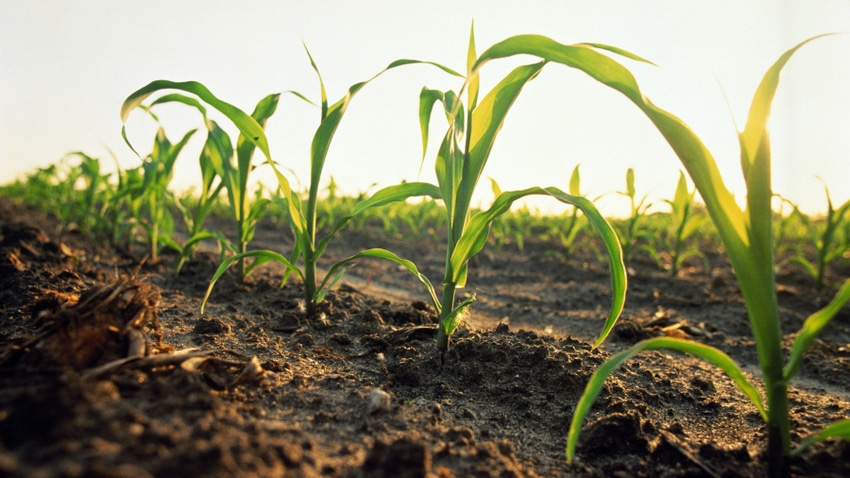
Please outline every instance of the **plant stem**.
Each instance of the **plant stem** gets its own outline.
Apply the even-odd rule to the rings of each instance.
[[[787,381],[784,376],[783,365],[782,337],[778,303],[775,287],[775,279],[772,267],[759,267],[759,263],[772,264],[772,247],[764,252],[768,257],[762,257],[762,261],[757,260],[758,251],[751,250],[751,257],[742,261],[738,258],[733,258],[734,270],[739,276],[739,282],[748,312],[756,343],[767,398],[768,462],[768,477],[790,477],[788,463],[790,452],[790,433],[789,404],[787,392]]]
[[[765,379],[765,384],[768,400],[768,411],[770,419],[767,424],[768,440],[767,460],[768,464],[768,476],[772,478],[790,478],[790,438],[789,405],[787,387],[787,382],[783,380],[772,383]]]
[[[444,285],[441,301],[441,306],[440,323],[438,327],[437,347],[439,351],[444,351],[448,350],[450,343],[450,336],[445,333],[443,323],[449,316],[452,312],[454,307],[456,288],[456,284],[452,282],[445,282]]]
[[[312,317],[316,311],[316,305],[314,299],[313,300],[316,290],[316,260],[311,246],[308,250],[304,250],[304,296],[306,312],[308,317]]]

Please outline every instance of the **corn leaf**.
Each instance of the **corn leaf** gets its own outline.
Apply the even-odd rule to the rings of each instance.
[[[791,452],[792,456],[797,455],[813,444],[830,438],[839,438],[845,440],[850,440],[850,419],[846,419],[837,421],[826,427],[818,433],[810,436],[803,440],[799,446]]]
[[[204,119],[206,120],[207,116],[207,111],[200,101],[195,98],[176,93],[160,96],[149,104],[149,108],[159,104],[163,104],[173,102],[183,103],[196,109],[200,112]]]
[[[434,66],[455,76],[464,77],[451,69],[437,63],[410,59],[395,60],[371,78],[365,81],[357,83],[351,86],[345,96],[336,103],[328,108],[324,96],[324,86],[323,90],[323,112],[322,121],[314,136],[311,146],[311,185],[317,188],[332,139],[347,108],[355,94],[366,85],[386,72],[396,67],[414,64],[424,64]]]
[[[254,257],[256,261],[251,265],[255,267],[258,265],[274,261],[284,265],[288,271],[297,273],[302,280],[304,279],[301,272],[289,259],[278,253],[267,250],[261,250],[257,251],[252,251],[236,254],[226,259],[221,263],[210,281],[208,288],[202,301],[200,310],[203,315],[205,305],[217,280],[223,275],[230,266],[244,258]]]
[[[477,105],[480,83],[480,76],[471,74],[474,67],[477,57],[474,36],[474,20],[470,29],[470,34],[467,55],[467,78],[469,78],[467,86],[467,104],[470,110],[474,110]]]
[[[469,307],[475,302],[476,298],[474,294],[464,300],[447,315],[444,319],[440,321],[439,327],[443,329],[443,334],[449,338],[457,328],[465,319],[467,315]]]
[[[206,194],[207,189],[216,175],[226,182],[229,173],[226,168],[230,167],[234,151],[230,137],[214,120],[207,120],[208,135],[199,160],[205,189],[202,192],[202,197],[207,197]],[[232,197],[231,188],[226,188],[232,205],[236,199]]]
[[[439,301],[433,286],[426,276],[420,273],[416,266],[413,262],[401,258],[386,249],[374,248],[362,251],[332,265],[321,284],[316,291],[315,302],[320,302],[332,286],[339,281],[343,273],[358,259],[366,257],[371,257],[389,260],[404,267],[409,271],[424,285],[437,309],[439,309]]]
[[[454,233],[454,226],[457,222],[456,213],[457,197],[459,193],[461,180],[463,176],[463,154],[456,141],[456,129],[458,122],[453,122],[446,134],[437,155],[435,163],[435,173],[448,216],[449,232],[451,238]],[[460,217],[461,223],[465,217]]]
[[[320,88],[321,104],[321,119],[322,121],[326,118],[328,110],[328,105],[327,94],[323,79],[319,70],[305,43],[304,47],[310,61],[311,65],[315,72],[318,78]],[[309,102],[309,100],[300,95],[297,95],[304,99]]]
[[[580,189],[580,180],[579,165],[576,165],[572,172],[569,184],[569,191],[570,195],[577,196],[581,196]]]
[[[194,81],[184,82],[176,82],[165,80],[156,80],[133,93],[125,100],[121,107],[120,114],[122,124],[126,122],[130,112],[137,107],[149,96],[158,91],[166,89],[174,89],[192,93],[230,119],[245,137],[257,146],[269,161],[272,161],[267,139],[262,127],[250,116],[239,108],[221,100],[211,93],[203,84]],[[122,135],[130,148],[132,147],[127,139],[126,134],[122,125]]]
[[[237,151],[236,156],[237,160],[236,169],[231,171],[235,173],[235,177],[230,178],[231,182],[235,183],[235,191],[239,196],[233,204],[238,205],[235,212],[238,220],[243,219],[247,215],[248,199],[248,178],[253,167],[251,163],[254,151],[256,147],[254,143],[247,138],[244,133],[240,133],[237,142]],[[281,94],[270,94],[259,101],[254,110],[251,116],[264,130],[269,118],[275,113]]]
[[[464,163],[464,170],[458,195],[458,203],[455,207],[456,211],[466,211],[469,207],[472,195],[494,145],[496,137],[502,127],[508,112],[525,85],[539,74],[546,62],[541,62],[534,64],[521,66],[514,69],[489,91],[473,111],[471,120],[469,125],[467,157]]]
[[[410,198],[415,197],[427,196],[436,199],[440,199],[440,192],[439,188],[429,183],[419,182],[410,182],[391,186],[381,189],[367,199],[360,202],[354,208],[351,213],[337,220],[332,230],[317,243],[316,251],[316,255],[321,256],[331,238],[338,232],[343,229],[350,220],[358,215],[371,208],[378,207],[395,202],[404,201]]]
[[[637,56],[620,49],[597,44],[563,45],[549,38],[537,35],[518,35],[507,39],[492,46],[481,55],[474,70],[491,60],[522,54],[534,55],[546,60],[579,69],[593,78],[623,94],[639,107],[657,127],[684,164],[707,206],[730,252],[734,249],[737,256],[745,255],[744,247],[748,241],[744,216],[722,179],[714,158],[696,134],[678,117],[652,104],[642,93],[634,77],[628,69],[613,59],[594,50],[600,49],[612,52],[636,61],[649,62]]]
[[[751,400],[757,408],[763,419],[767,420],[767,413],[758,391],[746,378],[740,368],[728,355],[716,348],[696,342],[666,337],[656,337],[641,342],[611,357],[600,366],[591,377],[573,415],[567,442],[566,453],[568,461],[572,461],[579,436],[581,426],[593,402],[598,395],[606,378],[610,375],[623,363],[639,352],[647,350],[669,349],[691,354],[701,358],[721,368],[735,383],[745,396]]]
[[[844,283],[837,294],[827,306],[816,312],[807,318],[798,334],[793,344],[790,357],[783,370],[783,375],[786,380],[790,380],[797,372],[802,362],[802,357],[808,349],[811,344],[824,328],[832,319],[850,300],[850,278],[844,282]]]
[[[422,141],[422,165],[424,161],[427,151],[431,115],[434,104],[438,101],[445,103],[445,93],[425,87],[420,91],[419,112],[419,118]]]
[[[567,204],[575,206],[582,210],[589,221],[599,233],[608,253],[613,297],[610,311],[602,332],[594,345],[595,348],[601,344],[610,332],[622,312],[625,302],[627,286],[627,276],[620,243],[614,230],[590,200],[582,197],[570,195],[555,187],[542,188],[534,187],[523,190],[504,192],[498,196],[489,209],[473,216],[451,255],[451,265],[454,272],[453,280],[460,286],[465,285],[465,278],[461,274],[467,262],[484,247],[492,222],[498,217],[508,211],[513,203],[517,200],[530,195],[547,195]]]
[[[741,153],[741,165],[747,187],[747,207],[749,216],[750,240],[751,245],[750,254],[757,255],[754,259],[762,263],[772,263],[772,216],[771,201],[772,197],[770,144],[767,123],[771,110],[772,102],[778,87],[781,71],[793,54],[804,45],[819,37],[813,37],[797,45],[783,54],[764,75],[752,101],[746,125],[743,131],[739,133],[739,138]]]

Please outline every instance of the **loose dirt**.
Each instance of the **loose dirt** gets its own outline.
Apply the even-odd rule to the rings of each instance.
[[[280,288],[281,269],[272,266],[255,271],[244,283],[228,272],[216,285],[204,315],[198,307],[217,264],[216,254],[203,251],[176,276],[171,273],[174,257],[166,254],[158,264],[142,263],[143,250],[124,251],[69,233],[58,235],[56,221],[0,197],[0,475],[53,477],[244,476],[415,477],[653,476],[672,477],[764,475],[765,429],[756,410],[720,371],[696,359],[670,352],[645,352],[623,366],[607,382],[583,428],[575,463],[565,462],[565,439],[574,408],[590,375],[611,354],[649,336],[663,334],[693,339],[723,349],[757,380],[759,369],[744,306],[732,272],[720,248],[704,243],[705,261],[690,262],[677,278],[640,259],[631,265],[629,296],[620,323],[601,349],[591,349],[611,302],[607,265],[584,251],[564,262],[555,245],[530,237],[521,251],[511,244],[488,248],[472,262],[467,292],[478,295],[469,321],[453,338],[452,348],[442,355],[435,348],[435,314],[421,285],[408,273],[387,262],[362,260],[327,298],[317,317],[306,317],[297,279]],[[813,345],[791,390],[794,443],[831,421],[850,417],[850,310],[844,308]],[[344,232],[330,247],[324,265],[368,247],[385,247],[415,262],[437,284],[445,251],[441,240],[367,232]],[[777,272],[783,326],[788,346],[804,318],[830,301],[834,291],[818,291],[800,270],[786,266]],[[850,477],[850,443],[831,441],[813,446],[792,462],[794,475]],[[263,223],[252,246],[287,252],[291,243],[282,225]],[[830,284],[850,275],[846,264],[831,271]]]

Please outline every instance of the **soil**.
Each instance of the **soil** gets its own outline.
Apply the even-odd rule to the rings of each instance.
[[[362,260],[327,297],[316,317],[305,316],[299,281],[293,279],[280,289],[281,268],[273,266],[258,269],[243,283],[230,271],[217,283],[204,314],[198,308],[218,262],[216,253],[202,251],[176,277],[171,271],[176,257],[165,254],[158,264],[144,263],[141,247],[123,251],[69,232],[58,236],[56,220],[0,197],[0,475],[52,477],[245,476],[420,477],[650,476],[677,477],[764,476],[765,428],[756,410],[721,372],[698,359],[670,352],[647,352],[626,363],[607,382],[584,424],[574,463],[565,462],[565,438],[576,404],[590,375],[609,355],[651,335],[665,334],[693,339],[725,350],[756,380],[760,372],[742,298],[723,251],[709,242],[703,244],[705,261],[693,261],[676,278],[640,257],[631,265],[629,297],[619,325],[600,349],[591,349],[610,305],[608,266],[583,250],[565,262],[554,245],[530,236],[520,251],[515,244],[487,247],[471,264],[468,291],[477,295],[469,321],[456,333],[448,353],[435,350],[435,312],[421,286],[410,274],[387,262]],[[844,308],[813,345],[791,390],[794,444],[832,420],[850,417],[850,310]],[[409,234],[394,236],[368,229],[364,232],[345,231],[331,244],[323,265],[369,247],[384,247],[413,260],[438,284],[445,248],[441,240]],[[782,319],[787,346],[805,318],[831,300],[834,290],[818,291],[803,271],[790,265],[777,270]],[[850,444],[834,440],[814,445],[792,461],[796,476],[850,476]],[[252,247],[288,252],[291,242],[281,225],[268,220],[259,227]],[[830,272],[830,285],[850,275],[846,261]]]

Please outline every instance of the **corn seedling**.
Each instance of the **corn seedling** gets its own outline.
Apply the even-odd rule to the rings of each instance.
[[[568,461],[573,459],[581,425],[604,381],[621,363],[643,350],[670,349],[695,355],[721,368],[753,403],[766,423],[768,475],[774,477],[790,476],[789,458],[811,444],[832,437],[850,438],[850,420],[839,421],[800,443],[796,449],[791,448],[788,385],[801,365],[804,353],[827,324],[850,299],[850,280],[846,281],[830,305],[807,318],[795,337],[788,361],[784,361],[778,303],[775,284],[772,235],[771,184],[771,161],[767,122],[782,68],[797,50],[813,39],[808,39],[784,53],[765,74],[754,96],[745,128],[738,134],[741,151],[741,165],[747,188],[746,209],[741,209],[724,183],[714,158],[699,138],[681,119],[651,103],[641,92],[636,80],[626,68],[614,62],[610,63],[608,74],[618,80],[610,84],[634,103],[654,123],[682,162],[700,194],[728,252],[744,298],[755,341],[762,373],[766,403],[735,362],[720,350],[700,343],[664,337],[648,339],[610,358],[592,376],[573,416],[566,449]]]
[[[620,223],[619,232],[620,241],[623,249],[624,261],[628,264],[631,260],[636,252],[643,249],[651,254],[655,251],[651,246],[647,246],[645,243],[653,241],[654,235],[643,227],[647,216],[647,211],[653,204],[647,203],[648,193],[638,200],[636,195],[634,170],[630,167],[626,173],[626,190],[617,192],[619,194],[625,196],[630,200],[630,213],[629,217]]]
[[[778,202],[778,207],[774,212],[774,255],[782,264],[781,258],[787,255],[786,251],[795,251],[801,241],[807,240],[807,233],[802,230],[803,226],[800,221],[798,215],[794,213],[796,206],[789,200],[777,194]],[[790,208],[790,212],[786,212],[786,206]]]
[[[157,263],[160,247],[160,242],[173,243],[172,235],[174,231],[174,222],[168,207],[173,198],[168,186],[173,177],[174,165],[179,154],[197,130],[193,129],[187,132],[178,143],[172,144],[165,133],[164,128],[160,125],[157,129],[152,150],[149,155],[142,159],[142,181],[128,191],[131,197],[141,199],[141,216],[136,218],[136,222],[142,227],[146,234],[150,258],[153,263]],[[148,107],[142,107],[158,123],[157,117]]]
[[[68,208],[67,215],[64,219],[64,229],[71,225],[76,226],[83,235],[90,236],[98,233],[106,227],[104,221],[104,211],[109,201],[108,197],[109,193],[108,182],[110,175],[101,173],[101,161],[82,152],[75,152],[67,155],[66,159],[73,157],[80,158],[79,166],[71,166],[66,192],[68,196],[64,198],[62,209]],[[79,185],[82,189],[78,190]]]
[[[524,238],[529,237],[532,233],[532,224],[530,221],[533,215],[526,205],[521,210],[513,210],[496,218],[491,225],[491,234],[494,243],[497,250],[501,250],[504,246],[513,242],[519,251],[524,250]],[[501,195],[502,191],[495,179],[491,178],[491,189],[495,197]]]
[[[100,160],[81,152],[74,152],[68,154],[60,160],[59,165],[54,164],[44,168],[40,168],[26,178],[26,182],[17,182],[17,191],[10,191],[11,195],[22,198],[23,202],[43,209],[55,215],[60,223],[60,233],[73,229],[86,236],[91,236],[107,228],[103,212],[109,197],[108,179],[110,175],[101,173]],[[72,160],[79,157],[79,163]]]
[[[696,214],[694,197],[697,190],[689,191],[685,174],[680,171],[680,177],[672,200],[665,200],[671,207],[672,233],[665,236],[664,242],[670,257],[669,270],[672,276],[676,276],[683,261],[690,257],[700,255],[698,244],[687,245],[687,242],[709,218],[705,214]],[[649,252],[657,258],[657,251]]]
[[[827,266],[835,260],[850,250],[850,244],[845,240],[841,240],[841,233],[844,223],[850,222],[848,215],[850,208],[850,199],[835,209],[828,190],[824,184],[827,203],[827,212],[821,223],[811,219],[801,212],[797,206],[793,204],[793,213],[802,223],[810,239],[814,252],[814,261],[809,261],[799,247],[796,255],[789,260],[800,265],[814,278],[817,288],[824,288]]]
[[[226,190],[230,206],[230,211],[236,222],[237,230],[236,251],[244,254],[253,236],[257,221],[262,217],[268,200],[260,199],[252,201],[248,183],[250,174],[254,168],[252,161],[257,146],[255,136],[249,138],[241,128],[235,148],[229,136],[215,121],[208,119],[206,109],[198,99],[179,94],[164,95],[145,107],[140,104],[154,92],[167,89],[174,89],[194,94],[226,115],[235,114],[234,107],[215,98],[204,85],[196,82],[177,83],[165,80],[157,80],[130,95],[125,101],[121,110],[122,122],[126,122],[129,112],[136,107],[148,109],[154,105],[171,102],[179,102],[195,108],[202,114],[207,129],[208,135],[199,160],[202,177],[202,193],[194,213],[184,214],[191,237],[182,247],[173,240],[168,244],[180,252],[181,258],[177,264],[177,271],[195,249],[197,243],[205,239],[216,239],[224,249],[226,241],[220,234],[210,232],[203,229],[203,221],[221,189]],[[253,126],[262,133],[266,123],[276,110],[280,94],[271,94],[260,100],[251,116]],[[240,277],[245,278],[255,265],[247,266],[242,256],[239,260]],[[132,149],[123,127],[122,134],[128,145]],[[217,186],[212,186],[217,176],[219,180]]]
[[[568,211],[558,218],[553,218],[552,224],[544,235],[546,238],[556,238],[560,246],[559,250],[557,254],[564,260],[568,260],[575,252],[577,247],[582,243],[578,241],[579,236],[589,225],[587,220],[581,213],[581,209],[573,207],[570,211]],[[571,174],[569,186],[570,194],[576,196],[583,196],[580,190],[581,179],[579,169],[579,165],[576,165]],[[597,256],[601,258],[601,254],[592,242],[585,241]],[[599,196],[591,200],[594,202],[599,199]]]
[[[420,123],[423,141],[423,161],[427,151],[429,123],[435,103],[441,102],[449,125],[438,151],[435,163],[436,174],[447,217],[447,250],[441,299],[435,306],[440,315],[437,344],[439,350],[447,350],[451,336],[463,319],[474,299],[474,295],[456,304],[456,290],[466,285],[469,260],[483,248],[493,221],[508,211],[515,201],[531,195],[546,195],[581,209],[603,238],[609,257],[613,295],[611,310],[596,345],[600,344],[611,330],[623,308],[627,281],[620,245],[613,229],[588,199],[568,194],[555,187],[533,187],[521,190],[501,192],[487,210],[472,214],[470,207],[473,194],[507,114],[525,85],[537,76],[548,62],[558,62],[579,69],[600,81],[607,75],[606,65],[589,59],[598,48],[638,59],[633,55],[610,46],[584,44],[568,46],[558,44],[543,37],[527,35],[506,40],[493,46],[477,58],[473,33],[471,31],[467,57],[467,78],[459,93],[424,88],[420,94]],[[517,67],[506,76],[479,101],[479,69],[490,60],[530,52],[544,61]],[[466,89],[466,106],[461,100]]]
[[[447,68],[433,63],[414,60],[397,60],[369,80],[352,85],[339,102],[329,105],[323,79],[308,51],[311,64],[318,77],[321,93],[320,122],[312,141],[310,156],[311,176],[307,200],[305,205],[280,169],[272,160],[266,136],[256,114],[252,117],[235,107],[218,99],[199,83],[156,82],[131,96],[122,111],[157,89],[174,88],[189,91],[227,116],[240,129],[240,147],[258,147],[266,157],[277,178],[284,209],[295,239],[295,247],[289,258],[271,250],[243,251],[225,260],[220,266],[212,278],[202,305],[202,309],[218,278],[235,262],[250,257],[254,258],[252,268],[274,260],[286,267],[283,282],[293,273],[297,274],[304,284],[305,306],[309,315],[316,313],[316,306],[352,263],[361,257],[374,257],[387,259],[402,265],[421,278],[424,284],[432,290],[429,282],[418,273],[414,264],[382,249],[371,249],[363,251],[332,265],[322,281],[318,281],[316,265],[331,238],[346,226],[349,220],[368,209],[418,196],[439,196],[437,187],[424,183],[407,183],[383,188],[369,198],[357,204],[349,214],[338,219],[326,236],[317,239],[317,208],[320,182],[329,147],[343,116],[355,94],[373,79],[393,68],[413,64],[431,64],[451,74],[461,76]],[[303,94],[291,92],[295,96],[310,102]]]

